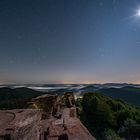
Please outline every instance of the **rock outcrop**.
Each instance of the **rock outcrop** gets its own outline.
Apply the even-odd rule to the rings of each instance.
[[[23,110],[25,109],[19,110],[21,109],[18,109],[14,110],[0,111],[0,140],[39,140],[39,126],[38,128],[41,118],[41,114],[40,110],[28,109]]]
[[[36,109],[18,109],[14,110],[0,111],[0,140],[95,140],[95,139],[88,131],[83,125],[77,117],[76,112],[75,102],[74,98],[73,93],[65,93],[63,97],[61,97],[61,98],[56,95],[45,95],[35,98],[30,102],[30,106],[31,106]]]

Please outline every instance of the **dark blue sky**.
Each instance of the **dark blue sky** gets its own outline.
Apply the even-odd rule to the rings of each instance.
[[[40,0],[0,0],[0,82],[3,83],[88,83],[111,82],[119,82],[140,83],[140,16],[136,16],[136,13],[140,5],[140,0]]]

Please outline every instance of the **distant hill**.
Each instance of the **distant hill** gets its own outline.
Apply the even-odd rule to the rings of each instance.
[[[60,96],[62,96],[64,93],[69,91],[70,90],[63,89],[59,89],[53,92],[50,93],[55,94],[56,94]]]
[[[89,85],[80,89],[81,90],[81,94],[79,95],[83,96],[85,94],[83,93],[90,92],[94,92],[98,90],[99,88],[93,85]]]
[[[26,108],[28,106],[27,103],[31,99],[37,96],[39,96],[43,94],[42,92],[37,91],[24,87],[12,89],[7,87],[2,87],[4,88],[0,88],[0,109],[7,109],[22,108]]]
[[[140,106],[140,88],[129,86],[124,86],[126,87],[118,88],[104,88],[97,91],[103,95],[108,96],[114,98],[118,98],[123,100],[131,104],[138,106]]]
[[[140,87],[140,85],[139,84],[135,84],[123,83],[104,83],[106,84],[102,84],[99,86],[106,87],[117,87],[115,88],[119,87],[121,88],[124,87],[130,86],[135,87]]]

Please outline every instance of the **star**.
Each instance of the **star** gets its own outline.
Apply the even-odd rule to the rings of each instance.
[[[10,60],[9,62],[10,64],[14,64],[15,61],[14,60]]]
[[[17,39],[21,40],[23,38],[20,34],[19,36],[18,34]]]
[[[103,2],[99,2],[99,6],[102,7],[103,6]]]

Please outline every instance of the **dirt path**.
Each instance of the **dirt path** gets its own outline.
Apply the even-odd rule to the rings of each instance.
[[[55,120],[50,127],[50,137],[49,135],[48,140],[96,140],[83,125],[77,117],[76,114],[76,108],[72,107],[74,108],[65,108],[63,111],[62,118],[60,119]],[[61,138],[61,136],[64,137],[68,137],[68,139],[66,138]]]
[[[63,113],[63,117],[65,121],[64,121],[66,125],[67,129],[67,133],[69,137],[69,140],[95,140],[95,138],[93,138],[93,137],[83,125],[73,112],[75,109],[75,113],[76,113],[76,109],[74,108],[68,109],[70,108],[65,108],[67,109],[64,109]],[[73,116],[69,115],[71,114],[75,115]]]

